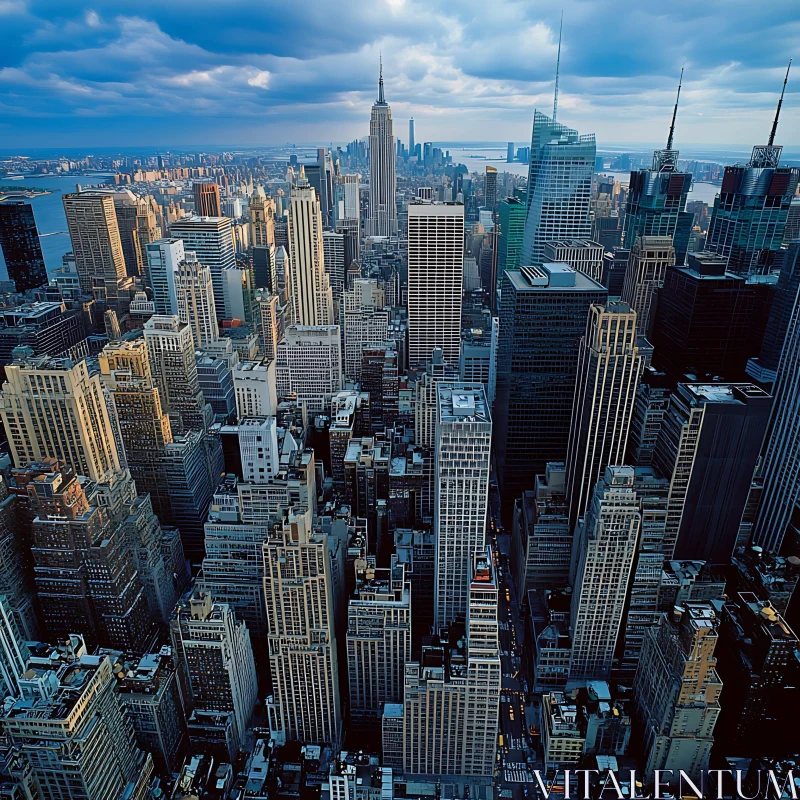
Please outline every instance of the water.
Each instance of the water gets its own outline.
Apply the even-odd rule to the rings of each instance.
[[[26,178],[17,180],[0,179],[0,185],[24,188],[38,188],[48,190],[52,193],[24,200],[32,205],[34,216],[40,236],[42,250],[48,272],[61,267],[63,254],[71,251],[71,244],[67,230],[67,226],[62,199],[63,194],[74,192],[78,183],[83,186],[109,182],[110,178],[99,176],[47,176]],[[7,277],[6,265],[0,250],[0,271],[3,277]]]

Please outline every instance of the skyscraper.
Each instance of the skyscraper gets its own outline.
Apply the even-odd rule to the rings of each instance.
[[[544,242],[565,239],[589,239],[591,235],[590,205],[592,176],[594,171],[596,147],[594,134],[582,135],[536,110],[534,117],[527,189],[527,209],[520,265],[540,266],[544,261]]]
[[[485,201],[485,207],[494,214],[497,206],[497,168],[490,166],[486,166],[485,171],[484,197]]]
[[[651,321],[651,312],[657,292],[663,284],[667,268],[675,263],[675,252],[671,237],[638,235],[630,254],[622,296],[622,300],[628,304],[637,316],[637,335],[648,337]]]
[[[298,325],[333,325],[333,302],[330,277],[325,270],[323,239],[323,225],[319,201],[313,188],[309,185],[301,166],[299,181],[292,187],[289,217],[289,274],[287,282],[292,321]]]
[[[423,364],[430,359],[434,348],[441,348],[445,359],[451,363],[458,363],[461,337],[461,311],[463,272],[464,206],[460,203],[434,203],[423,201],[411,201],[408,206],[408,278],[409,364]]]
[[[214,602],[210,593],[196,590],[178,603],[170,627],[172,645],[177,659],[183,665],[182,673],[195,708],[226,713],[231,716],[236,739],[236,750],[244,740],[246,730],[257,700],[257,678],[249,632],[245,624],[237,619],[235,613],[228,605]]]
[[[348,380],[360,381],[362,364],[362,355],[364,347],[377,347],[388,342],[389,311],[385,309],[386,303],[385,292],[376,279],[356,279],[351,290],[344,292],[340,315],[343,322],[344,338],[344,374]]]
[[[574,558],[576,562],[570,613],[572,648],[569,673],[569,680],[601,679],[609,679],[642,519],[637,494],[634,488],[634,469],[630,467],[609,466],[596,486],[585,517],[577,523]]]
[[[456,383],[439,383],[436,390],[438,403],[435,448],[435,500],[434,523],[436,542],[435,606],[435,625],[437,629],[447,627],[452,621],[466,619],[468,604],[468,589],[475,558],[485,547],[492,425],[484,386]]]
[[[672,770],[673,777],[682,769],[689,778],[696,781],[708,767],[714,739],[714,730],[720,711],[719,697],[723,686],[716,671],[715,650],[718,638],[718,614],[710,602],[689,602],[662,617],[659,626],[648,630],[634,684],[634,702],[639,729],[638,736],[646,774],[651,775],[654,770]]]
[[[177,312],[180,322],[189,324],[192,330],[195,348],[201,349],[214,342],[219,338],[219,333],[210,268],[201,265],[194,252],[186,252],[184,259],[180,261],[174,274],[175,291],[177,303]]]
[[[146,245],[146,261],[145,274],[148,285],[152,291],[156,314],[165,315],[178,314],[177,297],[175,285],[175,274],[179,265],[185,258],[185,249],[183,239],[179,238],[168,238],[154,241]]]
[[[121,468],[114,432],[99,374],[90,372],[88,362],[40,357],[18,361],[6,367],[6,381],[3,385],[0,411],[15,465],[21,467],[50,458],[57,459],[79,474],[101,483],[112,478]]]
[[[593,241],[576,239],[546,242],[544,246],[544,263],[560,263],[567,264],[577,271],[581,272],[597,282],[601,282],[604,251],[603,246],[597,242]]]
[[[183,239],[185,251],[194,251],[199,262],[210,270],[213,284],[216,311],[219,316],[229,318],[233,316],[225,304],[224,279],[223,275],[225,270],[236,266],[231,223],[230,218],[219,216],[197,216],[183,218],[171,223],[170,228],[171,237]]]
[[[325,270],[329,279],[334,307],[338,311],[346,281],[346,234],[342,232],[327,231],[323,231],[323,246]]]
[[[335,210],[335,218],[336,232],[344,235],[345,270],[349,267],[352,262],[360,260],[361,218],[360,187],[361,174],[341,174],[338,179],[337,190],[337,200]]]
[[[335,625],[336,611],[335,604],[336,582],[343,580],[344,558],[340,540],[312,528],[312,512],[293,508],[282,525],[277,525],[263,547],[265,579],[264,588],[269,627],[270,670],[274,695],[271,704],[268,698],[271,726],[284,740],[297,739],[301,741],[339,743],[342,735],[338,653]]]
[[[540,268],[523,267],[518,271],[507,271],[503,277],[500,317],[500,337],[497,360],[497,396],[495,402],[495,430],[494,445],[499,485],[508,510],[522,493],[533,486],[536,476],[543,473],[548,462],[564,461],[566,457],[581,338],[585,334],[587,317],[592,306],[606,302],[606,290],[597,282],[564,264],[546,264]]]
[[[409,120],[409,155],[413,157],[415,154],[416,147],[415,136],[415,122],[413,116]]]
[[[114,206],[127,273],[131,278],[145,275],[146,245],[159,237],[160,233],[151,204],[152,198],[137,197],[129,190],[122,190],[114,193]]]
[[[370,173],[369,196],[369,215],[367,225],[367,234],[371,236],[387,237],[398,235],[396,200],[396,155],[391,110],[384,96],[384,88],[381,62],[378,98],[372,108],[370,122],[369,145],[369,165]]]
[[[670,483],[664,544],[666,558],[702,560],[715,565],[728,565],[733,554],[750,484],[766,429],[772,399],[761,389],[751,384],[679,384],[677,392],[671,396],[653,456],[653,462]]]
[[[626,204],[626,211],[624,221],[624,247],[632,251],[639,236],[671,237],[675,252],[675,264],[683,265],[687,252],[694,216],[685,210],[687,196],[691,186],[692,174],[678,171],[679,152],[672,148],[675,124],[681,87],[679,83],[678,91],[666,148],[654,152],[651,169],[632,170]]]
[[[780,253],[791,204],[800,176],[800,171],[795,167],[779,167],[782,148],[774,143],[784,93],[789,74],[788,70],[767,145],[754,147],[750,161],[746,166],[729,166],[725,168],[720,194],[716,197],[709,226],[706,247],[724,258],[729,271],[739,275],[768,274],[773,268],[781,266]]]
[[[127,272],[112,194],[94,191],[63,195],[63,202],[81,290],[90,296],[96,280],[116,284],[126,278]]]
[[[606,467],[624,463],[636,392],[643,364],[636,337],[636,315],[625,303],[609,301],[606,305],[593,305],[589,312],[585,335],[581,341],[567,459],[567,493],[570,520],[572,524],[585,513],[593,486],[605,473]]]
[[[222,213],[219,187],[217,183],[212,181],[194,181],[192,186],[193,190],[195,216],[214,217],[221,217]]]
[[[9,279],[13,281],[17,292],[21,292],[47,284],[47,273],[31,203],[19,201],[7,201],[0,204],[0,245],[6,265]]]
[[[526,213],[526,204],[523,199],[516,197],[505,197],[498,205],[498,217],[499,235],[497,240],[498,256],[497,260],[498,274],[501,277],[504,271],[518,269],[520,265],[520,257]]]

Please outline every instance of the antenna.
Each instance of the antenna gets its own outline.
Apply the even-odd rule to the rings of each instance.
[[[776,112],[773,124],[768,143],[768,146],[773,146],[774,141],[785,91],[792,62],[790,57],[781,93]]]
[[[556,122],[557,116],[557,111],[559,87],[560,56],[563,25],[563,11],[562,9],[559,34],[559,38],[555,84],[554,98],[553,117],[553,122]]]
[[[673,115],[668,137],[666,149],[668,150],[672,150],[673,141],[676,118],[682,83],[682,79],[684,71],[684,67],[682,66],[676,100],[674,108]]]
[[[380,71],[379,74],[379,91],[378,104],[385,104],[384,92],[384,88],[382,72],[382,51],[379,56]]]

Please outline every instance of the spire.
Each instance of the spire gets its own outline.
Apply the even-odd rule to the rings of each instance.
[[[773,124],[768,142],[768,146],[773,146],[774,140],[776,133],[781,109],[792,61],[790,57],[784,81]]]
[[[382,72],[382,52],[379,57],[380,68],[379,77],[379,87],[378,104],[385,104],[384,89],[383,77]]]
[[[674,108],[672,120],[668,137],[666,149],[668,150],[672,150],[675,125],[679,101],[682,83],[682,79],[684,70],[682,66],[676,100]]]
[[[555,84],[554,98],[553,117],[553,122],[556,122],[557,118],[557,111],[559,87],[560,56],[561,50],[561,44],[563,25],[563,10],[562,10],[559,34],[559,38]]]

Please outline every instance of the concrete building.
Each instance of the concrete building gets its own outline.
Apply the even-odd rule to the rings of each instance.
[[[14,464],[20,467],[49,458],[57,459],[79,474],[101,483],[108,480],[122,469],[114,430],[99,375],[91,372],[86,361],[75,362],[70,359],[56,359],[44,357],[23,359],[6,366],[6,380],[3,385],[0,409]]]
[[[460,203],[436,203],[414,200],[408,204],[408,289],[409,363],[422,365],[431,358],[434,348],[441,348],[445,359],[454,364],[458,363],[461,333],[461,308],[463,277],[464,241],[464,206]]]
[[[185,253],[184,259],[179,262],[173,278],[175,287],[177,314],[181,323],[188,323],[192,330],[195,347],[201,349],[220,338],[210,269],[199,262],[192,251]]]
[[[236,403],[236,411],[239,418],[252,416],[261,417],[275,416],[277,407],[276,370],[275,361],[240,361],[233,369],[233,380]]]
[[[282,397],[294,392],[299,402],[305,404],[310,414],[328,409],[331,396],[343,388],[343,379],[340,330],[338,325],[312,326],[292,325],[286,329],[285,338],[279,343],[276,361],[276,381],[278,395]]]
[[[325,269],[325,258],[323,242],[323,225],[319,200],[315,191],[308,183],[301,166],[299,182],[292,187],[289,217],[289,272],[287,283],[292,322],[296,325],[309,326],[327,326],[334,324],[334,309],[330,278]]]
[[[577,272],[580,272],[599,284],[602,276],[603,258],[605,250],[601,243],[586,239],[565,239],[544,242],[544,263],[567,264]]]
[[[626,595],[633,565],[642,519],[637,493],[634,487],[634,468],[608,466],[602,481],[598,481],[585,518],[579,521],[576,529],[570,626],[572,638],[572,654],[569,677],[571,681],[590,679],[607,680],[610,676],[616,644],[626,603]]]
[[[637,316],[637,333],[641,336],[647,336],[650,329],[652,308],[658,291],[663,285],[667,268],[675,264],[675,250],[671,237],[638,236],[631,250],[622,296],[622,300],[627,303]]]
[[[578,718],[578,707],[573,703],[569,702],[563,692],[552,692],[542,695],[543,720],[542,742],[544,751],[545,769],[552,776],[559,770],[576,765],[581,761],[586,741],[585,732]]]
[[[435,455],[435,499],[434,522],[436,545],[435,604],[436,613],[435,624],[437,628],[446,628],[452,621],[466,618],[469,597],[468,590],[475,557],[484,551],[486,530],[492,427],[485,390],[482,385],[438,383],[437,388],[438,404]]]
[[[340,310],[340,316],[343,325],[344,345],[344,374],[347,379],[357,382],[361,379],[362,350],[367,347],[379,347],[389,342],[389,312],[386,308],[385,291],[376,279],[356,279],[351,289],[344,293]]]
[[[396,556],[392,556],[392,567],[381,569],[373,566],[368,559],[356,559],[356,588],[348,603],[348,619],[346,639],[352,733],[373,736],[379,734],[381,717],[385,703],[402,703],[405,666],[411,659],[411,585],[405,574],[404,565],[398,562]]]
[[[179,602],[170,625],[171,640],[176,661],[181,664],[186,693],[195,710],[220,712],[231,715],[237,747],[242,742],[257,699],[257,679],[249,632],[245,624],[237,619],[235,614],[229,606],[215,602],[209,592],[195,591]]]
[[[253,299],[255,326],[258,334],[259,344],[259,357],[268,361],[275,360],[278,344],[283,337],[283,310],[278,295],[267,290],[257,289]]]
[[[643,365],[643,359],[636,337],[636,315],[626,303],[609,301],[606,305],[591,305],[585,334],[581,342],[567,457],[567,493],[570,523],[574,522],[585,513],[594,485],[605,473],[606,467],[624,463],[635,397]]]
[[[192,186],[194,202],[194,211],[196,216],[221,217],[222,213],[219,187],[217,183],[213,181],[193,181]]]
[[[339,745],[342,734],[342,716],[339,685],[339,666],[336,627],[337,591],[342,589],[343,554],[340,540],[312,528],[311,512],[295,508],[264,544],[264,588],[269,627],[270,666],[273,695],[267,702],[273,736],[280,741],[295,740]]]
[[[649,629],[634,683],[634,703],[638,728],[638,738],[645,774],[652,775],[654,770],[673,770],[673,777],[681,769],[695,782],[708,767],[715,730],[720,711],[719,699],[722,685],[716,670],[715,648],[717,644],[719,617],[713,604],[706,602],[690,602],[663,616],[658,627]]]

